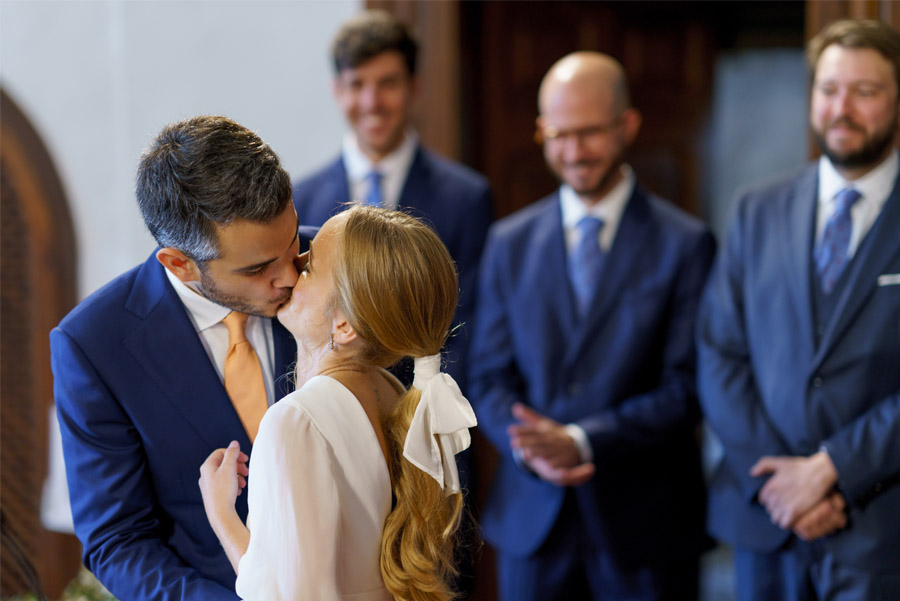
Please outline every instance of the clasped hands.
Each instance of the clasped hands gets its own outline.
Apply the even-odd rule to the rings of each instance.
[[[577,446],[565,429],[565,426],[547,417],[520,403],[515,403],[512,407],[512,415],[520,422],[507,427],[511,448],[539,478],[558,486],[577,486],[588,481],[595,473],[594,463],[583,463]]]
[[[765,507],[773,523],[784,529],[790,529],[803,540],[810,541],[826,536],[844,527],[847,522],[845,498],[835,489],[838,474],[827,452],[823,450],[808,457],[770,456],[761,457],[749,472],[753,477],[770,476],[758,494],[759,502]]]

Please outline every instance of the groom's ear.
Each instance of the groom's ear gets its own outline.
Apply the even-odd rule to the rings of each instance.
[[[200,276],[199,269],[195,262],[177,249],[170,247],[166,247],[158,250],[156,254],[157,260],[170,272],[183,282],[200,281]]]

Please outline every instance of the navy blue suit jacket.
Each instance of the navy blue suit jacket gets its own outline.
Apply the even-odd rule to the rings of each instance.
[[[846,281],[831,320],[816,346],[813,327],[811,285],[813,226],[818,183],[817,168],[812,165],[797,175],[743,194],[706,292],[698,322],[699,382],[703,409],[710,424],[723,443],[724,455],[710,485],[710,526],[712,535],[744,548],[763,552],[775,549],[791,535],[772,524],[755,497],[765,478],[751,478],[749,468],[763,455],[808,456],[824,444],[839,473],[839,486],[848,502],[849,526],[821,543],[841,561],[871,570],[896,569],[900,562],[900,364],[900,275],[880,277],[900,273],[900,191],[897,184],[845,273]]]
[[[237,439],[245,453],[251,450],[251,443],[185,309],[154,255],[143,264],[117,278],[77,306],[50,334],[54,386],[76,533],[83,545],[84,563],[114,595],[123,600],[196,601],[235,600],[235,574],[205,516],[198,483],[200,465],[212,451]],[[288,393],[286,375],[296,358],[296,345],[288,332],[273,319],[276,399]],[[247,518],[247,492],[238,497],[237,508],[243,520]]]
[[[700,415],[695,396],[695,351],[692,334],[696,307],[714,252],[715,242],[707,228],[665,201],[636,189],[626,206],[588,317],[580,322],[567,275],[567,259],[560,203],[556,193],[493,225],[485,247],[472,352],[470,387],[480,427],[500,453],[500,463],[481,518],[485,534],[502,552],[524,557],[536,551],[558,521],[566,489],[547,483],[518,466],[510,450],[506,429],[513,421],[511,405],[519,401],[562,423],[577,423],[588,433],[598,471],[588,483],[574,489],[585,531],[598,548],[611,553],[622,562],[646,565],[673,555],[698,554],[702,545],[704,496],[696,431]]]
[[[491,192],[487,181],[480,175],[468,168],[428,152],[420,146],[416,152],[398,202],[398,209],[422,219],[432,226],[447,247],[458,268],[460,294],[455,323],[463,325],[454,332],[444,351],[448,371],[466,392],[465,357],[472,326],[479,263],[486,235],[493,213]],[[342,159],[338,159],[322,169],[294,185],[293,196],[300,223],[320,226],[330,217],[343,210],[351,200],[347,175]]]

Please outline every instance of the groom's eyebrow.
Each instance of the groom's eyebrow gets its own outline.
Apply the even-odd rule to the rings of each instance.
[[[255,271],[264,267],[272,263],[276,260],[275,258],[255,264],[241,267],[234,270],[236,272],[250,272]]]

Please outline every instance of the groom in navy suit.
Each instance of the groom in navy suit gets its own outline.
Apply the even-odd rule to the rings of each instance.
[[[704,497],[697,432],[700,414],[695,395],[693,328],[696,308],[714,252],[714,239],[705,226],[665,201],[642,189],[623,157],[639,131],[641,116],[631,105],[622,65],[604,54],[583,52],[565,56],[550,69],[540,88],[537,126],[548,164],[563,183],[558,191],[492,226],[483,257],[471,364],[471,398],[482,429],[500,453],[500,463],[481,518],[486,536],[498,551],[499,590],[503,601],[640,600],[688,601],[697,597],[699,556],[703,546]]]
[[[279,305],[289,298],[298,276],[293,262],[298,252],[298,221],[291,199],[290,179],[273,151],[252,132],[224,117],[198,117],[166,126],[140,161],[136,190],[142,217],[160,247],[141,265],[121,275],[78,305],[51,333],[52,368],[75,530],[83,546],[84,563],[118,599],[133,601],[236,601],[235,575],[206,518],[198,485],[199,467],[212,451],[237,439],[248,454],[262,411],[289,391],[288,373],[297,356],[293,337],[273,318]],[[223,319],[247,317],[244,333],[256,353],[258,386],[249,411],[235,406],[226,390],[230,331]],[[238,497],[237,512],[246,520],[247,494]]]
[[[333,94],[351,129],[343,140],[342,155],[321,170],[298,182],[294,187],[294,202],[302,224],[319,225],[354,201],[401,210],[423,219],[433,227],[447,247],[459,270],[460,300],[455,323],[460,325],[444,350],[448,371],[465,391],[466,357],[472,326],[478,267],[487,230],[492,220],[492,199],[487,181],[474,171],[426,150],[409,124],[409,111],[416,92],[417,43],[405,25],[384,11],[365,11],[344,24],[335,37],[332,50],[335,73]]]
[[[811,40],[808,53],[812,69],[811,126],[824,156],[798,173],[744,193],[704,297],[698,328],[700,393],[706,416],[725,452],[710,484],[710,528],[713,535],[735,545],[737,594],[742,601],[883,601],[900,599],[900,249],[900,161],[895,147],[900,109],[900,33],[877,21],[838,21]]]

